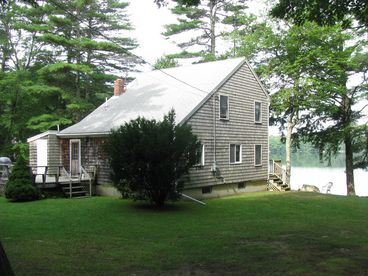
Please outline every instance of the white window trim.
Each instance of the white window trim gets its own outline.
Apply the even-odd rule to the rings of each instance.
[[[205,145],[203,144],[201,144],[202,149],[201,153],[201,157],[200,162],[195,165],[196,167],[200,167],[205,165]]]
[[[219,115],[219,120],[225,120],[225,121],[229,120],[230,103],[230,99],[229,95],[221,94],[219,94],[219,101],[218,99],[219,106],[219,110],[218,117]],[[222,118],[221,115],[221,96],[227,97],[227,116],[226,118]]]
[[[254,166],[257,167],[258,167],[262,166],[262,155],[263,151],[262,146],[261,144],[258,144],[254,145]],[[259,146],[260,146],[260,164],[256,164],[256,147]]]
[[[242,144],[229,144],[229,164],[241,164],[242,162]],[[231,145],[240,146],[239,159],[240,159],[239,161],[231,162]],[[236,160],[236,154],[234,155],[235,157]]]
[[[254,101],[254,106],[253,110],[254,118],[254,123],[258,124],[262,124],[262,102],[260,101]],[[256,108],[256,103],[259,103],[260,105],[260,120],[258,121],[256,120],[256,116],[255,112]]]

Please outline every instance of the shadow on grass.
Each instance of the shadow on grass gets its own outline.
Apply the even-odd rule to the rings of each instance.
[[[193,210],[192,206],[186,202],[184,203],[183,201],[173,202],[166,203],[164,206],[160,207],[157,206],[144,201],[131,201],[126,205],[130,208],[136,210],[147,212],[160,213],[181,212],[186,211]]]

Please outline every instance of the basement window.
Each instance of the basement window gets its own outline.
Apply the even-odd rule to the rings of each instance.
[[[203,187],[202,190],[202,194],[208,194],[212,193],[212,187]]]
[[[246,185],[245,182],[242,182],[238,183],[238,189],[245,189]]]
[[[220,95],[220,115],[219,113],[220,119],[227,120],[229,119],[229,97],[224,95]]]

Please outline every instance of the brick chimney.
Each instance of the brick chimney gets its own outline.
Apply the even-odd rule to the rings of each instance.
[[[124,80],[122,79],[116,79],[114,82],[114,96],[119,96],[124,93]]]

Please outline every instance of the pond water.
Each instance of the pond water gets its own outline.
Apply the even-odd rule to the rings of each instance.
[[[291,178],[291,190],[298,190],[304,184],[314,185],[320,189],[329,182],[333,182],[333,185],[331,189],[331,194],[342,195],[347,195],[346,180],[346,176],[343,168],[318,168],[296,167],[292,167]],[[355,188],[357,196],[368,196],[368,171],[358,169],[354,171]]]

